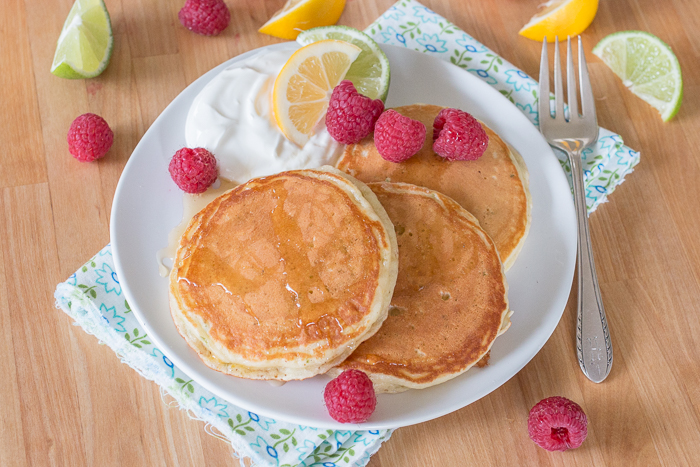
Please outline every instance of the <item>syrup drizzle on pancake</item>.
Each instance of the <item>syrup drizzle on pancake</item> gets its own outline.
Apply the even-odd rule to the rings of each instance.
[[[193,252],[191,260],[193,265],[188,272],[188,276],[197,278],[195,282],[186,277],[179,277],[178,280],[186,282],[189,287],[199,288],[212,287],[220,287],[224,293],[240,304],[244,310],[254,321],[254,325],[260,325],[260,320],[253,312],[245,300],[246,295],[259,291],[261,285],[259,281],[251,280],[229,264],[219,255],[207,248],[199,248]]]
[[[336,216],[338,211],[351,212],[357,209],[351,202],[331,197],[323,190],[306,190],[302,194],[294,176],[270,181],[265,189],[233,192],[220,201],[220,209],[234,209],[234,218],[208,221],[197,232],[199,243],[212,245],[194,248],[187,257],[187,266],[178,276],[179,287],[187,290],[183,303],[212,323],[211,333],[235,345],[240,344],[246,326],[254,325],[269,329],[282,327],[288,332],[290,323],[301,330],[301,336],[289,336],[294,344],[298,343],[296,339],[307,340],[328,339],[331,343],[340,338],[345,327],[364,315],[373,296],[365,294],[362,301],[354,299],[369,284],[374,283],[379,266],[370,254],[365,261],[361,252],[370,252],[378,248],[371,233],[374,224],[360,216]],[[229,239],[235,246],[224,246],[222,233],[228,229],[239,238]],[[223,304],[232,311],[214,316],[214,303]],[[367,234],[351,238],[345,231],[348,226],[356,233],[359,226]],[[264,245],[256,240],[257,235],[270,240]],[[265,314],[267,309],[276,309],[276,314]],[[241,311],[248,317],[242,320]],[[348,221],[359,225],[349,226]],[[259,214],[260,210],[270,215]]]
[[[313,304],[323,302],[330,308],[335,308],[339,307],[339,302],[330,295],[328,288],[320,277],[322,264],[313,264],[306,253],[305,242],[313,249],[313,238],[309,241],[305,241],[299,222],[284,209],[288,196],[288,192],[283,185],[272,190],[273,196],[278,200],[271,213],[273,230],[277,238],[277,248],[280,254],[280,261],[283,267],[283,275],[286,281],[285,288],[289,292],[298,312],[296,324],[300,327],[307,326],[313,323],[305,322],[301,314],[301,309]],[[316,289],[318,299],[313,303],[308,296],[313,294]],[[342,325],[338,320],[337,324],[342,332]]]

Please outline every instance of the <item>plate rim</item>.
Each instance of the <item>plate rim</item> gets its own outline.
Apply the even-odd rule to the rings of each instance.
[[[119,278],[126,298],[129,302],[135,317],[152,338],[157,347],[182,371],[191,377],[204,388],[228,402],[245,410],[249,410],[264,416],[291,423],[323,428],[347,430],[352,429],[366,430],[395,428],[425,422],[451,413],[479,400],[500,387],[520,372],[544,346],[561,320],[570,291],[567,291],[556,320],[551,320],[543,332],[537,333],[545,336],[532,344],[526,356],[519,361],[514,372],[494,387],[488,387],[472,396],[470,401],[458,407],[447,407],[441,410],[437,410],[430,416],[407,420],[398,424],[387,422],[370,421],[360,424],[341,424],[331,419],[327,421],[312,419],[306,419],[266,409],[264,405],[234,400],[215,384],[194,376],[198,371],[185,362],[170,350],[143,314],[138,306],[138,302],[132,294],[122,266],[120,251],[121,244],[114,219],[118,219],[120,206],[123,199],[121,195],[125,188],[130,168],[136,164],[134,155],[138,153],[147,136],[161,119],[168,119],[169,109],[184,99],[184,94],[192,87],[210,81],[221,71],[232,64],[245,59],[264,50],[285,49],[297,43],[285,42],[253,49],[225,61],[203,74],[183,89],[163,110],[145,132],[137,144],[124,167],[115,191],[110,217],[110,235],[115,271]],[[471,74],[466,70],[462,70],[465,75],[465,79],[478,84],[481,89],[488,89],[495,99],[502,99],[510,106],[530,125],[547,148],[547,153],[539,157],[551,157],[552,161],[557,161],[555,154],[537,129],[512,103],[494,88]],[[379,44],[383,48],[400,49],[447,64],[448,63],[434,56],[428,55],[402,47],[385,44]],[[576,252],[574,235],[573,261],[569,270],[565,272],[565,283],[573,283]],[[570,217],[575,223],[574,199],[570,197],[567,203]],[[568,185],[563,169],[558,177]]]

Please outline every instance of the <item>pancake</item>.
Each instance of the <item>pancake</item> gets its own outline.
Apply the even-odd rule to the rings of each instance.
[[[384,209],[367,186],[329,166],[316,170],[291,171],[252,180],[229,191],[210,203],[192,219],[181,239],[170,277],[170,309],[179,331],[205,364],[218,371],[245,378],[283,380],[304,379],[326,371],[343,360],[363,341],[373,335],[385,320],[396,279],[398,255],[395,234]]]
[[[351,368],[366,372],[372,380],[376,391],[393,393],[428,387],[447,381],[466,371],[484,357],[490,349],[495,338],[509,327],[510,321],[505,274],[493,241],[479,226],[477,220],[453,200],[435,191],[404,183],[372,183],[368,184],[385,208],[396,229],[399,251],[399,273],[388,317],[378,332],[362,344],[344,361],[329,373],[334,375]]]
[[[511,148],[494,132],[482,123],[490,142],[483,156],[475,161],[447,161],[434,153],[432,149],[433,136],[433,121],[443,107],[431,105],[417,104],[393,109],[426,125],[426,140],[420,152],[403,163],[395,163],[383,160],[375,147],[372,135],[354,145],[348,145],[337,165],[339,169],[366,183],[383,181],[408,183],[429,188],[443,193],[452,198],[477,218],[481,226],[493,239],[506,269],[511,267],[522,247],[529,229],[531,205],[528,183],[528,173],[524,162],[518,153]]]

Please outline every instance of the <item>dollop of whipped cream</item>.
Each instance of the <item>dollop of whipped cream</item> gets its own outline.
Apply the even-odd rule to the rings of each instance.
[[[189,111],[186,122],[186,141],[189,148],[203,147],[212,152],[218,160],[220,176],[241,184],[252,178],[269,175],[287,170],[314,168],[324,165],[335,165],[342,147],[329,136],[323,121],[319,123],[309,141],[301,148],[285,138],[275,122],[272,110],[272,91],[276,77],[294,50],[261,51],[261,52],[228,67],[207,84],[195,99]]]

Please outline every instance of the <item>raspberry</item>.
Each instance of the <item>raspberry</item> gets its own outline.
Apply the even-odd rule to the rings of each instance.
[[[435,153],[450,161],[461,160],[475,160],[482,156],[488,146],[488,136],[479,122],[472,115],[457,109],[448,108],[440,111],[433,124],[433,149]]]
[[[176,152],[169,164],[169,171],[174,182],[184,191],[191,194],[202,193],[215,181],[218,175],[217,164],[216,158],[207,150],[203,148],[183,148]]]
[[[536,404],[529,413],[528,430],[530,438],[539,446],[549,451],[563,451],[580,447],[587,435],[587,418],[581,407],[576,403],[565,398],[556,396],[544,399]]]
[[[376,122],[374,139],[376,147],[380,154],[385,160],[398,163],[407,160],[418,152],[422,147],[424,143],[426,132],[425,124],[402,115],[394,110],[390,109],[383,113]]]
[[[223,0],[187,0],[185,4],[179,12],[178,17],[182,25],[188,29],[198,34],[209,36],[219,35],[228,25],[230,20],[230,12]]]
[[[384,103],[379,99],[373,100],[357,92],[351,81],[345,79],[333,89],[326,115],[326,126],[331,136],[338,142],[344,144],[355,144],[371,133],[377,120],[384,109]]]
[[[77,159],[82,162],[91,162],[104,156],[110,148],[113,142],[113,133],[106,121],[101,117],[95,114],[89,113],[78,116],[72,123],[67,134],[67,139],[70,153]]]
[[[376,397],[372,382],[368,376],[362,371],[351,369],[345,371],[326,385],[324,393],[324,399],[327,410],[332,418],[342,423],[360,423],[366,421],[374,411],[376,404]]]

